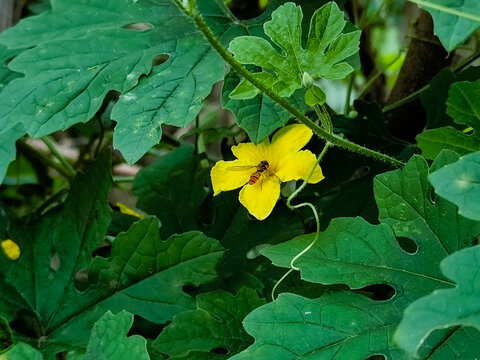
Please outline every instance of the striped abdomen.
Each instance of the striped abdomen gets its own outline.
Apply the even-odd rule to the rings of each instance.
[[[254,184],[259,180],[263,173],[267,170],[269,165],[267,161],[261,161],[259,165],[257,165],[257,171],[252,174],[248,182],[249,185],[253,185]]]

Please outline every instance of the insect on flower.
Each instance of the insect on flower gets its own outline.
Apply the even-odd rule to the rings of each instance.
[[[312,131],[304,125],[297,124],[287,126],[276,132],[271,141],[268,138],[258,145],[251,143],[242,143],[232,147],[232,151],[238,160],[230,161],[218,161],[211,171],[211,178],[215,196],[224,191],[233,190],[242,187],[239,194],[239,200],[253,216],[260,220],[265,219],[272,211],[280,196],[280,183],[293,180],[306,179],[315,166],[314,174],[309,178],[309,183],[316,183],[324,178],[321,169],[316,163],[316,158],[314,154],[307,150],[300,151],[308,142],[312,135]]]

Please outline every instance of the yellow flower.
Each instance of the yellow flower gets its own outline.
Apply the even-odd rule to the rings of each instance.
[[[295,180],[306,179],[316,163],[316,156],[308,150],[299,151],[309,142],[312,136],[312,132],[307,126],[300,124],[285,126],[275,133],[271,141],[267,138],[261,144],[243,143],[232,147],[232,151],[238,160],[230,161],[218,161],[211,171],[211,178],[215,196],[224,191],[233,190],[243,186],[239,194],[239,201],[257,219],[262,220],[269,216],[280,196],[280,183]],[[316,183],[324,179],[321,168],[317,165],[313,174],[309,179],[309,183]]]
[[[1,242],[1,246],[5,254],[8,258],[12,260],[16,260],[20,257],[21,253],[20,248],[17,243],[16,243],[10,239],[6,239]]]

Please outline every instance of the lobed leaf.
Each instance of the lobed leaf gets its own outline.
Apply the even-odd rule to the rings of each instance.
[[[278,93],[281,97],[290,97],[296,89],[301,89],[303,75],[306,71],[313,79],[325,78],[329,80],[334,79],[342,79],[355,69],[346,61],[349,57],[357,53],[360,35],[360,31],[354,31],[342,34],[346,24],[343,13],[334,2],[330,2],[323,6],[314,13],[311,20],[306,49],[302,49],[302,33],[301,28],[303,15],[301,7],[289,2],[277,8],[272,14],[272,20],[265,23],[264,28],[265,33],[281,50],[281,54],[264,38],[249,36],[240,36],[231,41],[229,49],[240,63],[257,65],[263,68],[263,72],[253,74],[257,79]],[[244,79],[229,96],[235,99],[249,99],[257,95],[259,91]]]
[[[209,281],[216,277],[215,267],[222,255],[222,249],[218,242],[198,232],[193,232],[172,236],[166,241],[161,241],[159,235],[159,221],[152,217],[148,217],[132,225],[128,231],[117,236],[108,259],[97,257],[92,261],[91,255],[104,239],[110,220],[110,209],[107,202],[111,181],[109,157],[103,156],[85,173],[76,177],[64,207],[56,210],[30,225],[17,224],[9,230],[10,237],[19,244],[23,254],[15,262],[4,256],[0,256],[0,288],[4,294],[9,294],[0,299],[0,315],[17,322],[29,321],[37,324],[42,330],[40,343],[34,335],[22,339],[39,345],[45,357],[49,359],[59,351],[85,349],[91,327],[107,310],[118,312],[125,309],[152,322],[161,323],[168,321],[177,313],[194,308],[195,301],[182,291],[182,286],[189,284],[196,286]]]
[[[259,297],[254,289],[241,288],[236,296],[224,291],[199,294],[196,299],[198,309],[181,313],[175,316],[171,324],[166,327],[152,345],[157,351],[167,354],[170,359],[226,359],[244,349],[253,342],[241,325],[242,320],[252,311],[266,302]],[[221,356],[210,351],[223,349],[227,355]]]
[[[462,157],[455,162],[447,165],[432,173],[429,177],[429,179],[434,188],[436,193],[442,197],[458,206],[458,213],[465,217],[473,220],[480,221],[480,151],[472,154]]]
[[[19,24],[0,35],[0,43],[16,49],[26,49],[9,64],[10,68],[26,76],[11,81],[0,94],[0,128],[4,129],[0,137],[1,142],[13,143],[5,131],[21,124],[31,137],[39,137],[68,128],[75,124],[88,121],[97,113],[109,92],[119,92],[123,94],[113,110],[113,117],[117,122],[114,144],[131,164],[135,162],[161,139],[161,124],[166,123],[178,126],[184,126],[193,120],[202,107],[202,101],[209,93],[212,85],[223,77],[225,69],[223,63],[198,33],[190,20],[179,11],[172,1],[166,0],[149,1],[57,0],[52,3],[52,10],[23,20]],[[163,64],[151,69],[162,54],[169,59]],[[211,15],[220,22],[221,32],[230,26],[221,22],[222,17],[217,14]],[[139,80],[142,75],[149,75]]]
[[[457,283],[456,287],[452,289],[438,290],[416,301],[407,307],[402,320],[394,335],[394,341],[411,355],[415,354],[418,348],[432,331],[457,326],[470,326],[480,329],[480,283],[478,275],[478,270],[480,263],[480,245],[461,250],[444,259],[440,265],[442,272],[449,278]],[[478,353],[480,349],[477,342],[475,349]]]
[[[261,359],[272,351],[278,351],[279,359],[308,358],[312,353],[319,354],[317,358],[360,359],[379,354],[394,358],[406,358],[390,341],[394,329],[401,320],[403,309],[412,302],[436,289],[453,287],[453,283],[443,276],[438,269],[439,262],[451,253],[471,244],[480,231],[480,224],[456,215],[456,206],[442,199],[430,200],[432,189],[427,179],[429,171],[427,164],[420,156],[414,156],[402,169],[379,175],[375,179],[375,196],[379,210],[380,225],[372,225],[360,218],[341,218],[333,220],[312,248],[298,259],[294,265],[300,269],[302,279],[327,285],[346,284],[351,288],[361,290],[368,286],[384,284],[393,288],[388,301],[377,303],[364,298],[359,306],[353,305],[356,313],[351,315],[348,309],[335,309],[337,300],[323,310],[323,303],[330,304],[329,297],[306,301],[295,298],[287,311],[281,301],[271,304],[272,310],[261,308],[255,311],[268,317],[270,313],[288,314],[288,320],[280,315],[280,324],[269,330],[253,329],[266,321],[255,319],[252,326],[248,325],[249,317],[245,321],[245,326],[256,339],[256,343],[242,354]],[[291,260],[312,242],[314,233],[297,237],[285,243],[264,248],[261,252],[279,266],[289,268]],[[470,338],[455,330],[446,330],[428,340],[421,350],[420,357],[426,359],[438,348],[451,349],[454,341],[471,344]],[[456,159],[454,153],[442,153],[431,167],[432,171]],[[399,244],[396,237],[408,238],[415,242],[417,249],[408,253]],[[312,336],[301,340],[283,330],[282,326],[290,325],[295,315],[297,320],[293,322],[291,334],[312,332]],[[324,343],[313,337],[313,329],[326,328],[333,338],[326,335],[317,337],[329,339]],[[357,304],[356,295],[344,293],[340,304]],[[345,313],[352,326],[351,330],[343,330],[349,326],[337,318]],[[463,357],[469,354],[470,348],[458,350]],[[306,302],[315,309],[303,311]],[[314,317],[312,321],[307,320],[310,310]],[[331,319],[336,319],[330,325],[325,325]],[[279,350],[269,346],[274,344]]]
[[[452,51],[465,41],[480,25],[480,3],[476,0],[457,0],[453,1],[447,0],[424,1],[410,0],[430,13],[434,22],[434,29],[435,33],[439,38],[441,42],[448,52]],[[477,20],[472,19],[469,15],[476,16]]]
[[[146,346],[146,340],[138,335],[127,337],[127,334],[133,322],[133,315],[124,311],[114,315],[108,310],[100,319],[96,321],[93,327],[85,356],[85,360],[108,360],[112,359],[121,360],[129,360],[133,358],[140,360],[150,360]]]

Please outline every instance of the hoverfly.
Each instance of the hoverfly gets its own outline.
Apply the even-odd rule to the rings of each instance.
[[[239,171],[243,171],[256,169],[256,171],[252,173],[248,182],[246,183],[249,185],[253,185],[260,179],[262,175],[266,175],[267,179],[275,178],[280,184],[279,178],[274,174],[268,170],[270,164],[264,160],[257,165],[237,166],[232,166],[227,168],[227,170]]]

